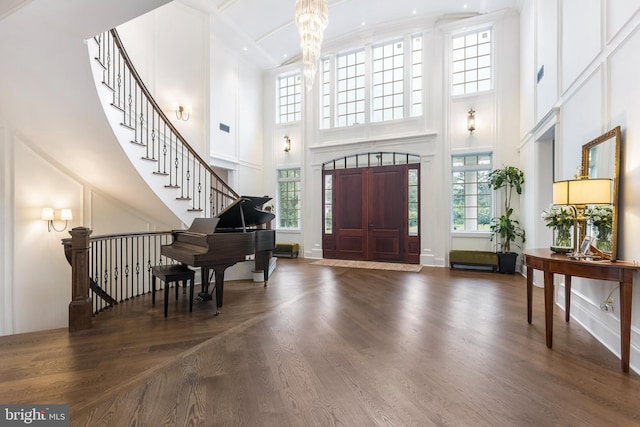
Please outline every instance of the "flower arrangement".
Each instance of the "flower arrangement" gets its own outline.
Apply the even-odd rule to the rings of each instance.
[[[574,215],[571,209],[560,206],[552,206],[543,211],[541,218],[546,222],[546,226],[552,228],[560,228],[569,229],[574,223]]]
[[[541,218],[546,222],[546,226],[552,228],[556,231],[556,235],[555,246],[564,248],[571,247],[571,235],[570,230],[574,223],[574,212],[569,208],[551,205],[550,207],[543,211]]]
[[[597,206],[591,207],[584,212],[584,217],[595,227],[599,229],[601,228],[608,228],[610,231],[612,227],[612,207],[608,205],[604,205],[602,206]]]
[[[610,252],[612,247],[611,235],[613,214],[612,207],[609,205],[605,205],[601,206],[595,206],[591,207],[584,212],[585,219],[589,221],[596,232],[596,247],[601,250],[606,252]]]

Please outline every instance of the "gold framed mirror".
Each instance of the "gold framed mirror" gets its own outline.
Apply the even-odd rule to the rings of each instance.
[[[588,232],[596,239],[596,247],[604,252],[606,256],[612,260],[617,260],[618,210],[618,197],[620,160],[621,128],[618,126],[582,146],[582,174],[589,178],[607,178],[612,179],[613,186],[612,205],[608,207],[588,206],[587,210],[591,209],[599,216],[610,215],[610,225],[608,238],[605,233],[604,227],[600,228],[594,225],[598,221],[593,221]]]

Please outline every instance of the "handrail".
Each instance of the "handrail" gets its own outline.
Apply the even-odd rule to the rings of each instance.
[[[189,145],[184,137],[180,133],[166,116],[153,97],[142,80],[127,53],[116,29],[115,28],[110,30],[115,42],[118,47],[123,58],[132,75],[154,109],[180,141],[199,162],[206,166],[207,170],[221,182],[227,191],[228,191],[237,198],[239,196],[229,185],[225,183],[200,155]]]
[[[190,211],[204,211],[204,217],[215,215],[239,197],[239,196],[189,144],[167,117],[149,91],[130,59],[116,30],[112,29],[94,38],[99,47],[96,59],[103,69],[103,85],[113,92],[113,101],[111,105],[123,113],[122,126],[131,130],[133,136],[132,143],[146,148],[146,154],[140,158],[155,162],[158,168],[152,173],[167,177],[166,188],[179,189],[180,193],[176,199],[191,201]]]

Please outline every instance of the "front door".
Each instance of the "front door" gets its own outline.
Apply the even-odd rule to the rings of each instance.
[[[325,225],[323,236],[323,256],[327,258],[403,262],[417,262],[417,255],[413,253],[418,249],[419,235],[408,236],[408,165],[391,165],[385,166],[332,170],[323,172]],[[416,165],[412,165],[413,170],[416,171]]]

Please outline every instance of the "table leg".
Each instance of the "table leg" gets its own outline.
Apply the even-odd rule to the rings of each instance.
[[[552,348],[553,332],[553,319],[554,297],[554,274],[545,270],[544,275],[544,288],[545,310],[545,324],[546,344],[548,348]]]
[[[565,321],[568,322],[570,321],[570,314],[571,294],[571,277],[573,276],[565,275]]]
[[[632,301],[632,282],[620,282],[619,295],[620,301],[621,349],[621,365],[623,372],[628,373],[629,371],[630,355],[630,344]]]
[[[527,320],[530,325],[532,322],[532,296],[533,282],[534,268],[527,266],[527,271],[526,269],[527,275]]]

